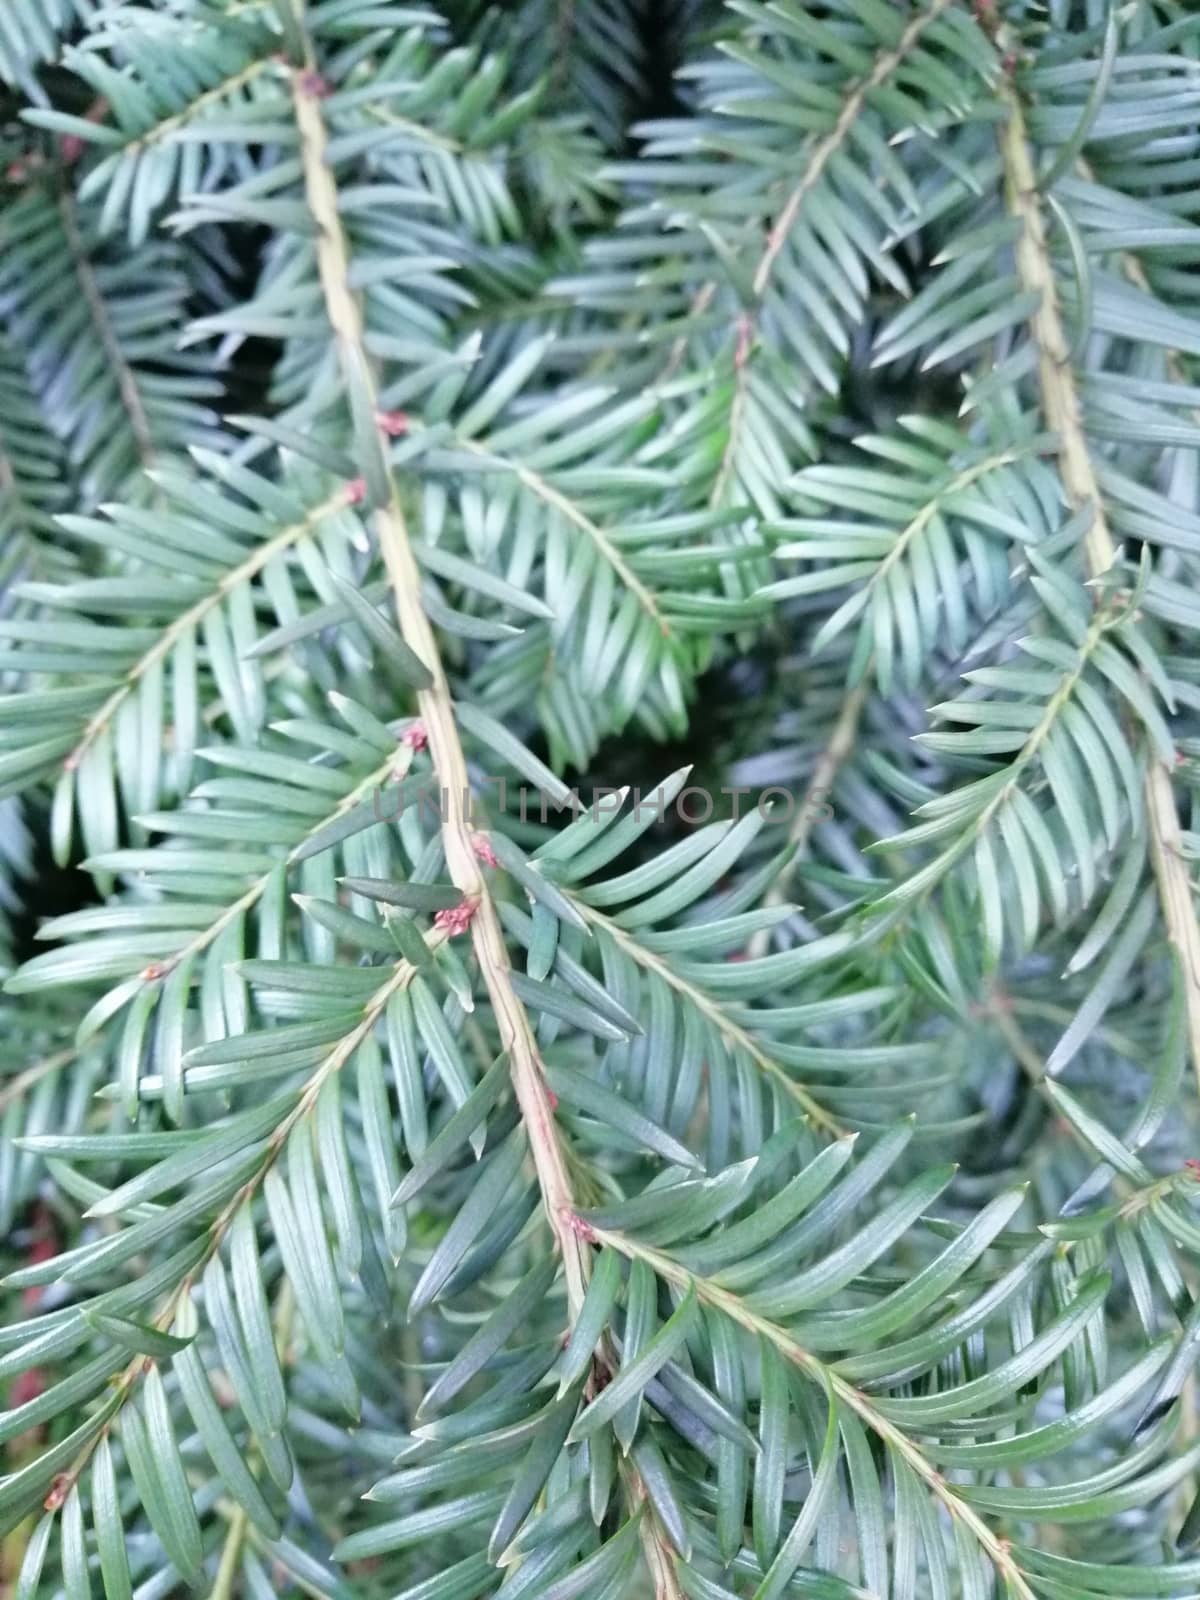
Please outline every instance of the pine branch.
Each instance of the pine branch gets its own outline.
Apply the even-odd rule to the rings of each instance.
[[[58,1072],[76,1060],[78,1053],[75,1048],[69,1047],[53,1053],[31,1064],[0,1087],[0,1114],[2,1114],[46,1077]]]
[[[510,967],[499,919],[481,871],[469,818],[469,780],[448,686],[435,637],[420,600],[420,573],[410,545],[399,493],[388,471],[389,501],[374,511],[375,530],[392,585],[401,636],[432,676],[432,686],[418,692],[418,705],[443,803],[441,829],[448,873],[471,909],[471,941],[494,1011],[503,1047],[509,1052],[514,1088],[526,1128],[547,1218],[563,1260],[572,1324],[583,1304],[589,1275],[589,1251],[569,1223],[574,1211],[573,1196],[533,1030],[510,981]],[[307,198],[317,229],[318,268],[346,384],[366,386],[370,415],[379,410],[372,388],[360,309],[350,285],[349,263],[338,208],[338,197],[327,155],[328,141],[320,104],[320,87],[311,58],[307,66],[293,72],[293,102],[300,135]]]
[[[155,123],[123,146],[122,155],[133,156],[156,145],[167,143],[178,133],[230,96],[251,84],[259,77],[273,68],[281,69],[277,57],[273,54],[251,61],[216,84],[198,94],[184,109]]]
[[[778,1085],[827,1136],[837,1138],[844,1134],[844,1128],[820,1103],[816,1096],[779,1064],[751,1033],[731,1019],[719,1002],[682,977],[668,960],[649,950],[630,932],[581,899],[571,895],[570,899],[578,913],[595,927],[603,929],[613,942],[644,970],[662,981],[717,1030],[733,1049],[744,1052],[769,1081]]]
[[[287,1582],[313,1592],[726,1600],[805,1594],[1190,1594],[1196,1587],[1195,1299],[1200,959],[1184,792],[1196,782],[1200,397],[1193,133],[1200,20],[948,0],[798,4],[531,0],[381,21],[380,1],[25,0],[32,45],[0,44],[0,76],[18,62],[4,149],[0,483],[0,676],[0,947],[16,964],[33,917],[41,949],[6,978],[14,1058],[0,1086],[0,1217],[11,1219],[0,1333],[0,1443],[21,1439],[0,1492],[6,1575],[23,1595],[197,1585],[223,1599]],[[790,829],[766,806],[714,823],[715,785],[734,776],[791,794]],[[518,775],[522,801],[485,820],[467,787]],[[92,899],[40,874],[45,850],[69,866],[79,836]],[[1146,545],[1140,578],[1122,577],[1122,540]]]
[[[392,997],[410,985],[418,970],[403,958],[395,963],[391,971],[363,1007],[359,1021],[330,1051],[307,1079],[292,1110],[281,1119],[266,1141],[262,1160],[210,1224],[202,1254],[172,1288],[153,1319],[152,1328],[164,1333],[170,1330],[179,1311],[200,1280],[206,1266],[217,1255],[242,1209],[254,1200],[298,1125],[314,1113],[324,1084],[346,1065],[379,1024]],[[154,1358],[138,1354],[110,1380],[103,1419],[65,1471],[56,1475],[46,1509],[58,1509],[76,1485],[102,1439],[106,1439],[121,1409],[128,1403],[138,1383],[153,1364]],[[452,934],[446,927],[435,927],[422,937],[432,955]]]
[[[1039,304],[1031,320],[1031,332],[1037,350],[1040,393],[1046,421],[1058,437],[1058,461],[1063,484],[1071,510],[1090,509],[1091,521],[1084,542],[1090,576],[1099,578],[1115,564],[1116,552],[1083,426],[1068,338],[1063,325],[1056,277],[1048,246],[1036,172],[1026,132],[1023,109],[1014,85],[1006,76],[1000,90],[1008,115],[1001,139],[1008,210],[1022,225],[1013,251],[1023,289],[1038,296]]]
[[[324,519],[354,503],[355,491],[350,487],[343,487],[327,497],[301,520],[285,527],[258,546],[241,562],[224,573],[213,589],[182,612],[165,628],[160,636],[125,673],[123,680],[86,723],[79,741],[64,761],[64,770],[74,771],[98,738],[110,729],[120,709],[145,675],[167,660],[181,640],[212,611],[221,605],[236,588],[258,576],[275,557],[315,531]]]
[[[810,837],[822,805],[826,803],[839,773],[854,752],[859,736],[860,719],[869,698],[871,667],[869,662],[864,668],[857,684],[846,689],[840,711],[828,741],[818,755],[789,830],[789,854],[764,899],[767,908],[786,905],[796,866],[807,856]],[[763,929],[753,936],[747,952],[750,959],[758,959],[767,953],[770,943],[770,929]]]
[[[1102,580],[1118,558],[1106,518],[1105,505],[1086,437],[1069,344],[1062,322],[1056,279],[1047,243],[1036,172],[1021,101],[1014,83],[1006,75],[999,90],[1008,116],[1001,137],[1008,208],[1022,225],[1015,252],[1018,273],[1024,288],[1040,297],[1030,327],[1037,350],[1041,401],[1046,420],[1059,436],[1059,472],[1072,511],[1089,511],[1092,517],[1083,543],[1091,579]],[[1200,1084],[1200,932],[1170,769],[1153,753],[1148,754],[1144,794],[1154,868],[1167,936],[1178,954],[1183,974],[1191,1058]]]
[[[150,424],[134,372],[127,360],[114,330],[107,306],[97,284],[79,226],[75,198],[68,188],[60,191],[57,206],[77,282],[88,307],[92,323],[106,355],[136,445],[138,457],[143,468],[152,469],[158,460]]]
[[[442,800],[440,827],[448,874],[465,899],[472,947],[491,1003],[502,1046],[508,1054],[513,1086],[536,1172],[543,1210],[562,1260],[567,1293],[569,1328],[575,1325],[586,1299],[591,1270],[591,1250],[575,1223],[576,1202],[536,1039],[524,1006],[514,990],[505,938],[487,882],[479,868],[480,846],[471,825],[469,779],[451,697],[435,635],[421,602],[420,572],[411,548],[398,488],[388,468],[388,500],[374,511],[375,529],[391,584],[401,636],[432,676],[431,686],[417,691],[418,706]],[[358,303],[350,287],[349,265],[327,150],[327,138],[311,58],[308,67],[293,74],[294,107],[300,134],[307,200],[318,228],[318,265],[326,305],[346,383],[365,387],[372,416],[378,412]],[[677,1595],[664,1538],[655,1519],[647,1519],[642,1540],[662,1600]],[[643,1493],[630,1465],[635,1492]]]
[[[179,950],[149,965],[141,974],[142,982],[158,982],[211,947],[224,931],[258,903],[277,875],[277,869],[273,867],[254,880],[243,894],[223,908],[210,924],[197,933]],[[325,816],[308,829],[302,839],[289,850],[283,861],[284,870],[289,872],[306,858],[311,842],[340,819],[348,815],[369,796],[377,795],[385,783],[402,781],[411,765],[414,752],[412,746],[401,746],[394,755],[358,782],[348,794]]]
[[[721,506],[735,467],[747,404],[751,362],[765,298],[777,261],[802,212],[805,202],[823,178],[829,165],[850,138],[872,93],[888,82],[911,55],[929,26],[947,10],[954,0],[932,0],[911,18],[894,47],[879,53],[868,75],[853,85],[844,98],[831,130],[812,146],[801,173],[766,236],[763,248],[750,280],[752,300],[739,317],[733,358],[734,384],[727,437],[709,504]],[[702,290],[697,303],[697,315],[705,304]]]
[[[509,460],[489,447],[486,442],[458,439],[457,446],[490,463],[501,466],[534,495],[590,540],[625,588],[637,598],[639,605],[665,638],[671,637],[672,631],[654,596],[631,569],[604,530],[569,497],[524,463]]]
[[[717,1309],[748,1332],[769,1342],[791,1365],[854,1412],[883,1443],[898,1453],[945,1509],[953,1521],[967,1531],[994,1567],[999,1581],[1006,1584],[1013,1600],[1039,1600],[1011,1552],[1006,1541],[997,1536],[967,1501],[955,1493],[955,1485],[938,1470],[914,1441],[879,1411],[868,1394],[849,1383],[832,1368],[803,1348],[784,1328],[753,1311],[742,1299],[716,1282],[686,1270],[665,1253],[607,1229],[591,1227],[597,1241],[630,1259],[645,1261],[659,1277],[684,1291],[693,1290],[701,1301]]]

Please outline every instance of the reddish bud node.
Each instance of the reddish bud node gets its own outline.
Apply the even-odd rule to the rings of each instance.
[[[60,1510],[72,1486],[72,1479],[70,1473],[65,1472],[56,1475],[52,1481],[51,1487],[43,1503],[44,1510],[51,1512]]]
[[[361,476],[347,482],[346,487],[347,502],[351,505],[358,505],[365,499],[366,491],[365,481]]]
[[[409,418],[405,412],[397,410],[395,411],[381,411],[376,413],[376,421],[381,431],[391,437],[397,437],[406,434],[409,429]]]
[[[457,906],[437,911],[434,917],[434,925],[452,937],[458,936],[468,930],[476,908],[476,902],[465,898]]]
[[[471,838],[472,848],[477,858],[487,866],[494,868],[499,866],[498,859],[488,837],[481,833],[472,833]]]
[[[428,733],[423,721],[418,720],[410,724],[401,737],[400,743],[416,752],[423,751],[428,746]]]

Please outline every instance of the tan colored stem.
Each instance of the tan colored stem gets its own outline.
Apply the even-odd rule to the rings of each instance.
[[[1081,405],[1065,332],[1021,101],[1014,84],[1006,78],[1001,92],[1009,114],[1000,140],[1009,211],[1023,223],[1015,249],[1015,262],[1023,290],[1040,296],[1030,324],[1037,351],[1042,406],[1047,422],[1059,437],[1059,473],[1072,511],[1090,508],[1092,516],[1084,547],[1090,577],[1100,579],[1113,567],[1117,553],[1106,519],[1103,498],[1084,431]],[[1167,937],[1180,958],[1190,1053],[1200,1083],[1200,936],[1170,768],[1151,750],[1143,788],[1152,860]]]
[[[1104,507],[1083,428],[1081,410],[1046,232],[1031,150],[1027,138],[1023,109],[1014,86],[1006,78],[1001,93],[1009,114],[1001,138],[1007,204],[1011,213],[1023,226],[1015,247],[1015,263],[1023,291],[1038,295],[1039,303],[1031,318],[1031,332],[1037,351],[1042,406],[1047,424],[1058,436],[1059,473],[1072,510],[1091,509],[1092,519],[1084,544],[1089,572],[1095,578],[1110,570],[1116,558],[1116,549],[1106,521]]]
[[[416,696],[441,797],[442,842],[449,876],[474,909],[470,925],[471,940],[503,1044],[509,1055],[512,1083],[534,1164],[544,1212],[563,1262],[570,1324],[574,1325],[585,1298],[591,1269],[591,1247],[576,1226],[576,1203],[536,1040],[527,1015],[512,986],[510,964],[500,921],[475,851],[466,763],[437,641],[420,599],[420,572],[411,548],[399,495],[390,473],[391,499],[374,514],[376,532],[393,591],[400,633],[432,674],[433,684]],[[336,189],[326,155],[326,130],[309,73],[296,73],[293,82],[308,203],[318,227],[318,265],[328,313],[342,360],[363,381],[372,382],[358,301],[350,289],[345,241],[338,215]],[[657,1600],[682,1600],[674,1575],[669,1543],[652,1510],[644,1522],[642,1550],[655,1584]],[[638,1474],[627,1464],[633,1500],[647,1498]],[[597,1358],[608,1365],[603,1341]]]
[[[239,1505],[231,1510],[228,1527],[215,1580],[207,1600],[233,1600],[237,1592],[237,1580],[243,1548],[249,1523],[247,1514]]]
[[[529,1143],[546,1216],[562,1257],[571,1321],[575,1320],[585,1295],[590,1269],[590,1250],[571,1225],[574,1201],[534,1032],[511,983],[511,970],[499,919],[475,852],[470,821],[470,792],[465,759],[437,642],[420,600],[420,573],[411,548],[399,495],[392,481],[390,502],[375,511],[374,525],[394,595],[400,634],[432,674],[433,684],[417,696],[442,801],[442,838],[449,877],[474,908],[470,929],[473,948],[494,1013],[502,1045],[509,1053],[513,1085]],[[365,351],[361,310],[349,283],[349,266],[334,180],[327,156],[327,133],[311,71],[293,74],[293,93],[308,203],[317,227],[318,268],[327,309],[345,371],[370,382],[370,365]]]

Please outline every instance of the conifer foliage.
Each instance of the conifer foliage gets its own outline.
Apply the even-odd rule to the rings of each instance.
[[[291,1594],[356,1600],[1185,1600],[1200,1593],[1200,956],[1194,823],[1200,762],[1200,14],[1188,0],[706,0],[6,0],[0,11],[0,932],[6,1048],[0,1071],[0,1523],[5,1590],[21,1600]]]

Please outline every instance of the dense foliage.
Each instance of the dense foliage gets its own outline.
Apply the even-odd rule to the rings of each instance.
[[[449,0],[4,0],[0,10],[0,926],[7,1049],[0,1070],[4,1575],[15,1595],[585,1600],[1146,1600],[1199,1595],[1200,955],[1192,826],[1200,768],[1200,14],[1189,0]]]

